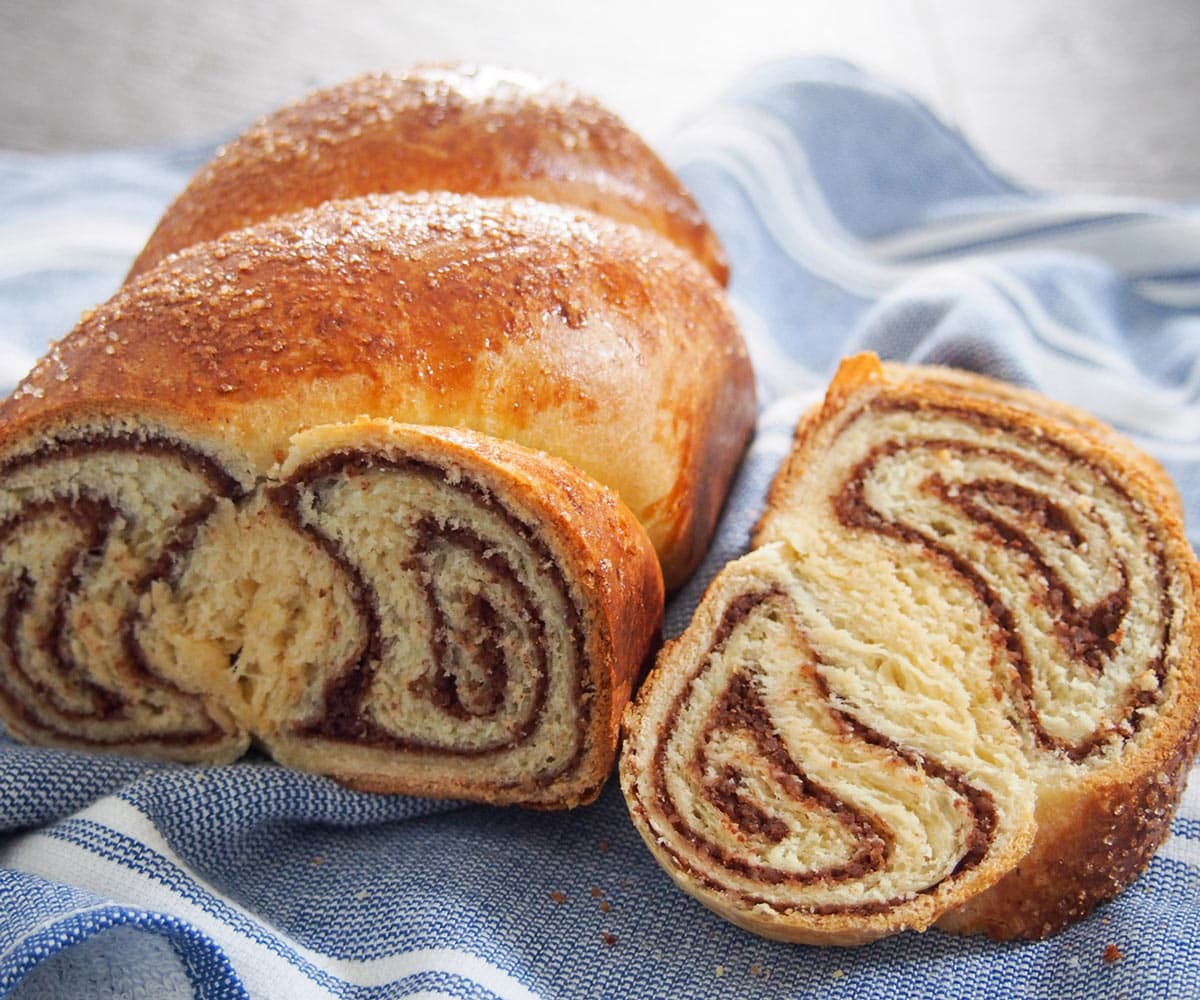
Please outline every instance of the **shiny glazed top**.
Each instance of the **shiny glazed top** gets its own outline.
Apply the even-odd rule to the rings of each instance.
[[[616,116],[591,99],[566,86],[548,83],[526,74],[486,66],[421,66],[403,75],[378,72],[315,93],[266,117],[221,150],[169,208],[130,272],[140,274],[171,252],[222,233],[327,201],[374,193],[440,190],[483,195],[528,195],[542,200],[580,207],[655,230],[693,255],[724,285],[729,272],[723,251],[690,195],[648,146]]]

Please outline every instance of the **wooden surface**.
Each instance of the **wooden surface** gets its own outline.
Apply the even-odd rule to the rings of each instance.
[[[958,128],[1000,169],[1026,183],[1059,190],[1200,198],[1200,4],[1195,0],[799,0],[607,0],[602,4],[557,0],[212,0],[0,0],[0,148],[59,150],[228,136],[259,115],[306,90],[374,68],[397,68],[419,60],[461,58],[505,63],[572,80],[609,104],[655,144],[757,63],[786,54],[823,53],[844,57],[913,91]]]

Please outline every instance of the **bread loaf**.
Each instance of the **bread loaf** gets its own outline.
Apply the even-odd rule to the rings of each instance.
[[[801,421],[791,453],[775,481],[751,551],[718,574],[686,632],[667,646],[626,718],[621,780],[634,821],[656,857],[683,888],[730,920],[766,936],[818,944],[857,944],[905,929],[941,928],[1004,938],[1038,938],[1058,932],[1135,879],[1166,835],[1196,750],[1200,684],[1200,569],[1182,528],[1180,503],[1164,472],[1133,446],[1082,413],[976,375],[888,364],[861,355],[844,363],[821,406]]]
[[[655,231],[695,256],[722,285],[729,274],[724,252],[690,195],[650,148],[615,115],[574,88],[492,65],[422,65],[402,74],[374,73],[316,92],[262,120],[219,152],[168,209],[131,271],[139,274],[171,252],[235,229],[332,200],[377,193],[440,190],[489,196],[523,196],[582,208]]]
[[[0,409],[0,716],[17,737],[35,742],[201,761],[230,761],[255,740],[283,762],[369,789],[555,807],[594,799],[613,765],[619,715],[658,633],[665,580],[676,587],[701,558],[754,418],[753,386],[745,350],[720,287],[700,261],[652,231],[551,202],[437,192],[367,196],[322,203],[188,246],[135,276],[49,351]]]
[[[721,246],[688,192],[645,143],[611,112],[569,86],[491,65],[441,64],[416,67],[403,74],[372,73],[310,95],[262,120],[217,153],[169,207],[131,270],[131,279],[176,251],[234,230],[336,201],[389,192],[420,193],[429,215],[406,239],[438,243],[440,225],[455,230],[431,256],[419,248],[405,268],[400,294],[422,298],[429,313],[450,317],[456,333],[425,360],[408,355],[404,373],[386,373],[388,384],[406,386],[366,411],[423,423],[462,423],[561,455],[617,490],[652,534],[670,591],[682,584],[702,556],[755,416],[753,381],[743,343],[725,299],[679,251],[689,255],[721,285],[729,273]],[[527,228],[500,235],[496,218],[470,221],[462,244],[464,211],[455,193],[498,198],[495,204],[528,198],[567,210],[532,209],[524,214],[541,220],[536,242],[521,248]],[[532,352],[495,338],[496,323],[522,338],[522,318],[508,314],[528,292],[533,307],[557,313],[568,327],[547,350],[555,357],[537,370]],[[596,214],[637,227],[647,235],[610,238],[598,254],[586,249],[569,264],[567,248],[548,245],[591,241]],[[288,235],[315,278],[304,294],[337,296],[342,276],[301,244],[305,235],[294,230]],[[476,372],[472,329],[495,356],[475,384],[440,385]],[[622,315],[614,329],[602,309],[588,317],[591,295],[600,295]],[[489,260],[495,249],[475,231],[487,223],[509,258]],[[357,297],[395,294],[384,279]],[[611,269],[605,254],[623,255],[627,268]],[[661,337],[671,342],[669,351],[643,350]],[[300,277],[282,293],[295,298],[307,279]],[[258,322],[241,314],[239,336]],[[689,353],[685,371],[674,369],[681,351]],[[609,348],[614,339],[625,345],[614,355]]]

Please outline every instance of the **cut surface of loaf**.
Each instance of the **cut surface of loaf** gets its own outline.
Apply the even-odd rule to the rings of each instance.
[[[665,574],[677,585],[701,556],[753,421],[753,390],[746,353],[719,286],[693,258],[640,228],[533,200],[438,194],[373,196],[323,205],[187,248],[130,282],[59,341],[0,407],[0,703],[6,727],[27,741],[201,761],[232,760],[254,740],[285,763],[330,774],[356,787],[548,806],[572,805],[594,797],[612,765],[618,720],[634,677],[656,641]]]
[[[1162,469],[1128,443],[1081,412],[978,376],[941,369],[887,364],[865,355],[846,360],[821,405],[800,421],[792,451],[773,485],[750,552],[717,575],[687,631],[668,644],[627,716],[620,774],[632,817],[654,855],[681,887],[727,918],[762,935],[815,944],[859,944],[900,930],[930,927],[1009,938],[1044,938],[1082,917],[1135,879],[1166,835],[1196,750],[1200,689],[1200,570],[1183,530],[1178,498]]]
[[[418,66],[404,73],[372,73],[314,93],[266,117],[220,151],[168,209],[130,272],[138,275],[174,251],[232,230],[327,201],[377,193],[440,190],[488,196],[523,196],[578,207],[652,230],[693,255],[723,285],[729,272],[723,250],[691,196],[647,144],[610,111],[568,85],[545,81],[526,73],[485,65],[444,64]]]
[[[53,433],[27,439],[0,458],[0,628],[0,716],[13,735],[31,742],[88,749],[115,750],[192,762],[230,760],[245,751],[249,740],[229,712],[171,684],[149,663],[134,634],[142,600],[157,579],[171,577],[176,560],[195,544],[197,534],[222,503],[241,503],[254,484],[244,465],[179,435],[150,431],[133,417],[101,421],[79,419]]]
[[[216,463],[178,432],[146,422],[104,439],[102,423],[73,443],[64,429],[57,445],[7,461],[6,482],[26,503],[6,513],[0,548],[5,586],[0,710],[13,733],[36,742],[212,762],[234,759],[255,739],[281,763],[336,777],[357,788],[541,806],[569,806],[594,799],[612,767],[619,715],[658,628],[662,580],[646,534],[615,496],[562,461],[475,432],[364,420],[300,433],[281,467],[248,489],[213,474]]]

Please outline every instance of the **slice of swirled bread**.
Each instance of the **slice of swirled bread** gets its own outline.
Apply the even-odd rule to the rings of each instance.
[[[143,601],[133,638],[159,675],[223,708],[282,764],[338,777],[356,788],[532,805],[572,805],[595,798],[612,768],[619,717],[657,631],[662,598],[661,578],[646,534],[618,499],[564,462],[469,430],[419,427],[366,419],[300,433],[283,465],[248,503],[224,503],[204,527],[177,574],[154,580]]]
[[[1195,752],[1200,691],[1200,571],[1182,528],[1179,501],[1159,466],[1085,414],[980,377],[945,370],[881,364],[871,355],[845,361],[823,404],[801,421],[792,452],[775,481],[751,551],[716,577],[688,631],[669,645],[627,718],[621,777],[633,818],[652,850],[680,885],[729,919],[768,936],[814,943],[858,943],[903,929],[943,928],[1009,938],[1052,935],[1118,892],[1141,871],[1165,836]]]

